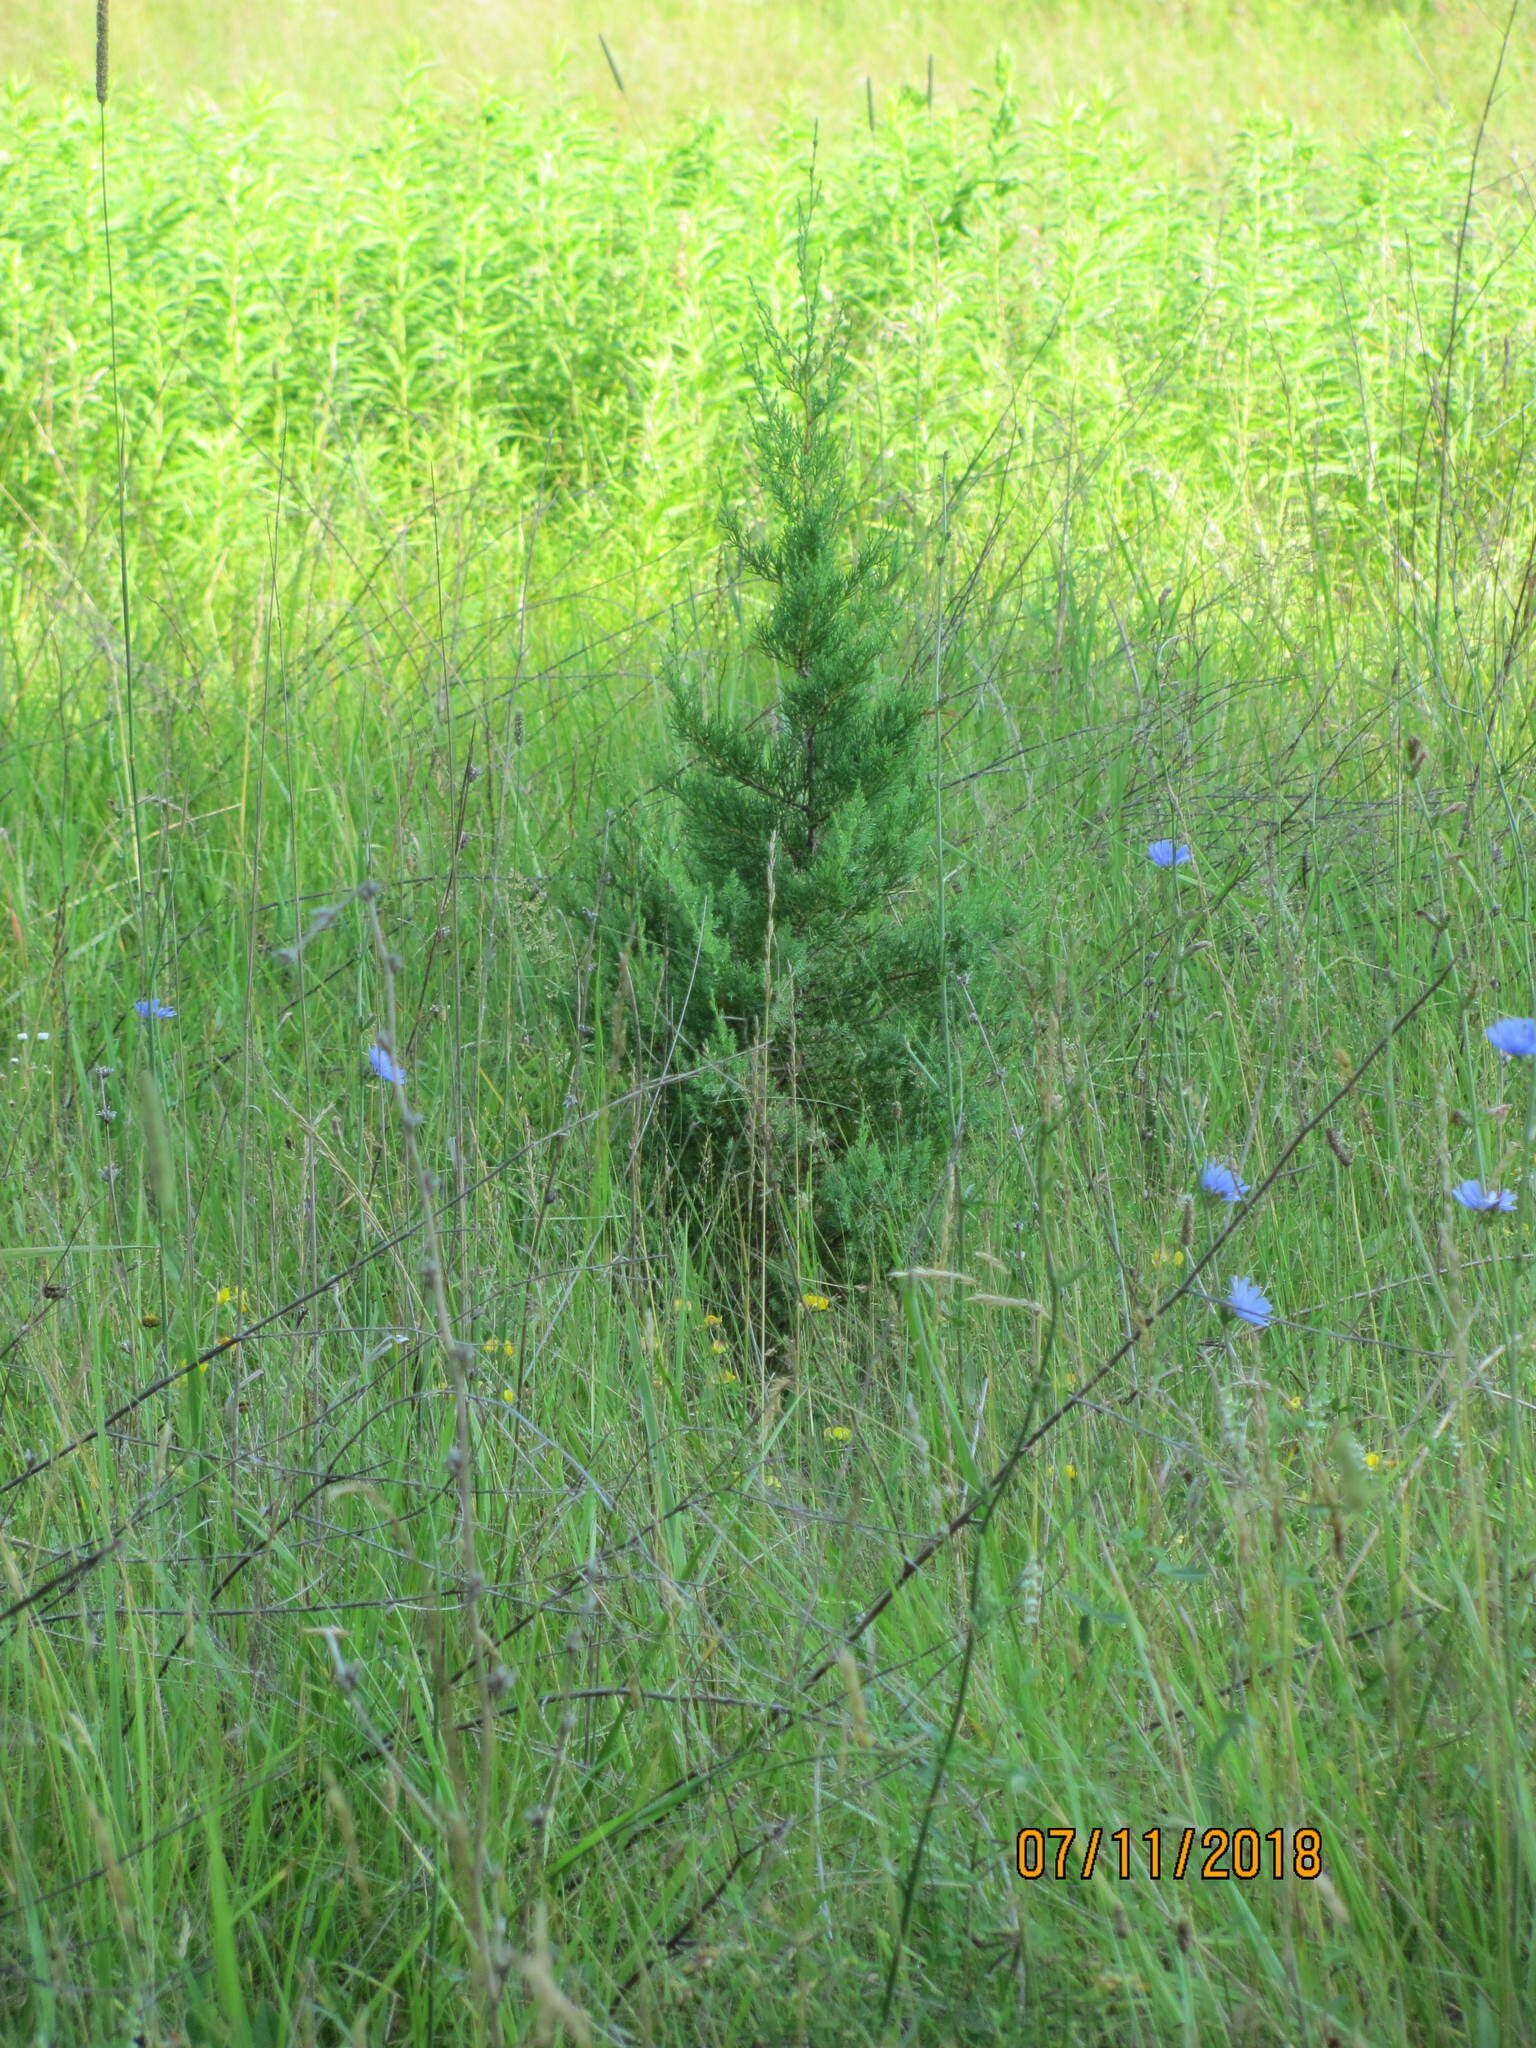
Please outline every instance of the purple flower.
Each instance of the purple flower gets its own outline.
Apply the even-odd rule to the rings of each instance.
[[[1155,866],[1166,869],[1183,865],[1191,859],[1191,851],[1187,844],[1179,843],[1172,839],[1164,838],[1150,843],[1147,848],[1148,857]]]
[[[1274,1313],[1272,1304],[1250,1278],[1240,1277],[1232,1280],[1224,1305],[1243,1322],[1261,1330],[1267,1327]]]
[[[385,1048],[376,1044],[368,1049],[368,1061],[375,1075],[387,1083],[403,1083],[406,1077],[404,1071]]]
[[[1536,1018],[1503,1018],[1486,1028],[1485,1035],[1495,1048],[1509,1057],[1536,1057]]]
[[[148,1021],[174,1018],[177,1013],[174,1007],[168,1006],[153,998],[142,998],[135,1001],[133,1007],[141,1019]]]
[[[1249,1192],[1249,1185],[1227,1166],[1208,1161],[1201,1171],[1201,1186],[1204,1191],[1229,1203],[1236,1203]]]
[[[1500,1212],[1509,1213],[1515,1207],[1515,1193],[1508,1190],[1485,1190],[1476,1179],[1468,1179],[1452,1189],[1452,1198],[1465,1208],[1476,1213]]]

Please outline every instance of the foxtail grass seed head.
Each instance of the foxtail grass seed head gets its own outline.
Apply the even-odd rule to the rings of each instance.
[[[176,1202],[176,1184],[169,1133],[160,1091],[154,1075],[146,1070],[139,1079],[139,1113],[145,1151],[146,1176],[159,1218],[166,1219],[173,1214]]]
[[[1347,1170],[1352,1167],[1354,1155],[1352,1150],[1346,1145],[1337,1130],[1329,1125],[1325,1130],[1325,1139],[1340,1165]]]
[[[1043,1567],[1038,1559],[1031,1559],[1024,1567],[1019,1579],[1019,1590],[1022,1624],[1028,1631],[1037,1630],[1040,1624],[1043,1594]]]
[[[567,2035],[580,2048],[588,2048],[593,2034],[587,2014],[562,1990],[556,1978],[554,1954],[549,1934],[547,1901],[541,1896],[535,1904],[531,1942],[528,1952],[519,1959],[519,1966],[535,2010],[537,2040],[552,2042]]]
[[[855,1742],[862,1748],[870,1747],[873,1740],[864,1694],[855,1658],[851,1649],[845,1644],[838,1651],[836,1661],[847,1699]]]
[[[1223,1383],[1216,1387],[1216,1404],[1218,1421],[1226,1448],[1234,1466],[1245,1483],[1251,1481],[1253,1473],[1248,1440],[1249,1419],[1246,1403],[1234,1389]]]
[[[1335,1431],[1332,1443],[1332,1452],[1338,1484],[1340,1503],[1347,1510],[1358,1513],[1370,1500],[1370,1474],[1380,1463],[1379,1455],[1370,1458],[1347,1428],[1341,1427]]]
[[[99,105],[104,107],[107,101],[109,73],[109,0],[97,0],[96,12],[95,67],[95,96]]]

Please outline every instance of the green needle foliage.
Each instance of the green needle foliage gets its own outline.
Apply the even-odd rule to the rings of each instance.
[[[871,1217],[897,1229],[940,1169],[948,1136],[942,986],[968,959],[970,926],[918,879],[934,848],[927,701],[903,674],[905,558],[893,536],[861,530],[849,444],[837,421],[849,373],[843,322],[824,302],[807,207],[800,221],[795,319],[787,333],[762,309],[751,439],[762,516],[729,507],[720,516],[736,572],[766,593],[754,646],[769,662],[775,693],[767,710],[711,707],[696,654],[674,647],[668,670],[671,732],[686,761],[674,778],[669,857],[635,841],[616,864],[632,982],[646,991],[644,1040],[678,1066],[709,1071],[671,1090],[661,1128],[686,1176],[745,1194],[780,1297],[798,1217],[809,1218],[816,1243],[799,1243],[799,1257],[841,1266],[872,1248]]]

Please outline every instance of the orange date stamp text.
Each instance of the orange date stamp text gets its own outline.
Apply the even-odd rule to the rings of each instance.
[[[1099,1871],[1126,1881],[1143,1876],[1151,1880],[1253,1881],[1314,1880],[1324,1872],[1322,1831],[1314,1827],[1258,1829],[1252,1827],[1152,1828],[1137,1835],[1130,1829],[1022,1828],[1016,1838],[1016,1863],[1019,1876],[1030,1881],[1044,1878],[1089,1880]]]

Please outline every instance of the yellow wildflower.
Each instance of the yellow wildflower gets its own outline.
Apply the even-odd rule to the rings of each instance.
[[[1071,1464],[1066,1464],[1063,1468],[1064,1477],[1068,1480],[1075,1480],[1077,1476],[1077,1472],[1075,1466]]]
[[[507,1387],[503,1387],[501,1391],[501,1397],[504,1402],[509,1404],[513,1403],[515,1397],[511,1388]]]
[[[718,1385],[729,1385],[739,1383],[739,1374],[733,1370],[728,1369],[717,1373],[714,1377],[714,1383]]]
[[[160,1319],[158,1315],[152,1312],[147,1312],[141,1316],[141,1326],[147,1329],[154,1329],[160,1327]]]
[[[827,1295],[807,1293],[800,1297],[805,1308],[814,1312],[821,1312],[830,1309],[830,1299]]]
[[[1301,1410],[1303,1404],[1301,1397],[1293,1395],[1285,1398],[1285,1407],[1293,1412]]]
[[[723,1319],[719,1315],[712,1313],[706,1313],[703,1319],[705,1327],[720,1327]]]
[[[727,1351],[728,1347],[722,1342],[717,1339],[712,1342],[710,1348],[712,1353],[716,1355],[724,1355]]]
[[[843,1444],[851,1441],[852,1435],[851,1429],[845,1426],[831,1426],[823,1430],[824,1441],[830,1444]]]

